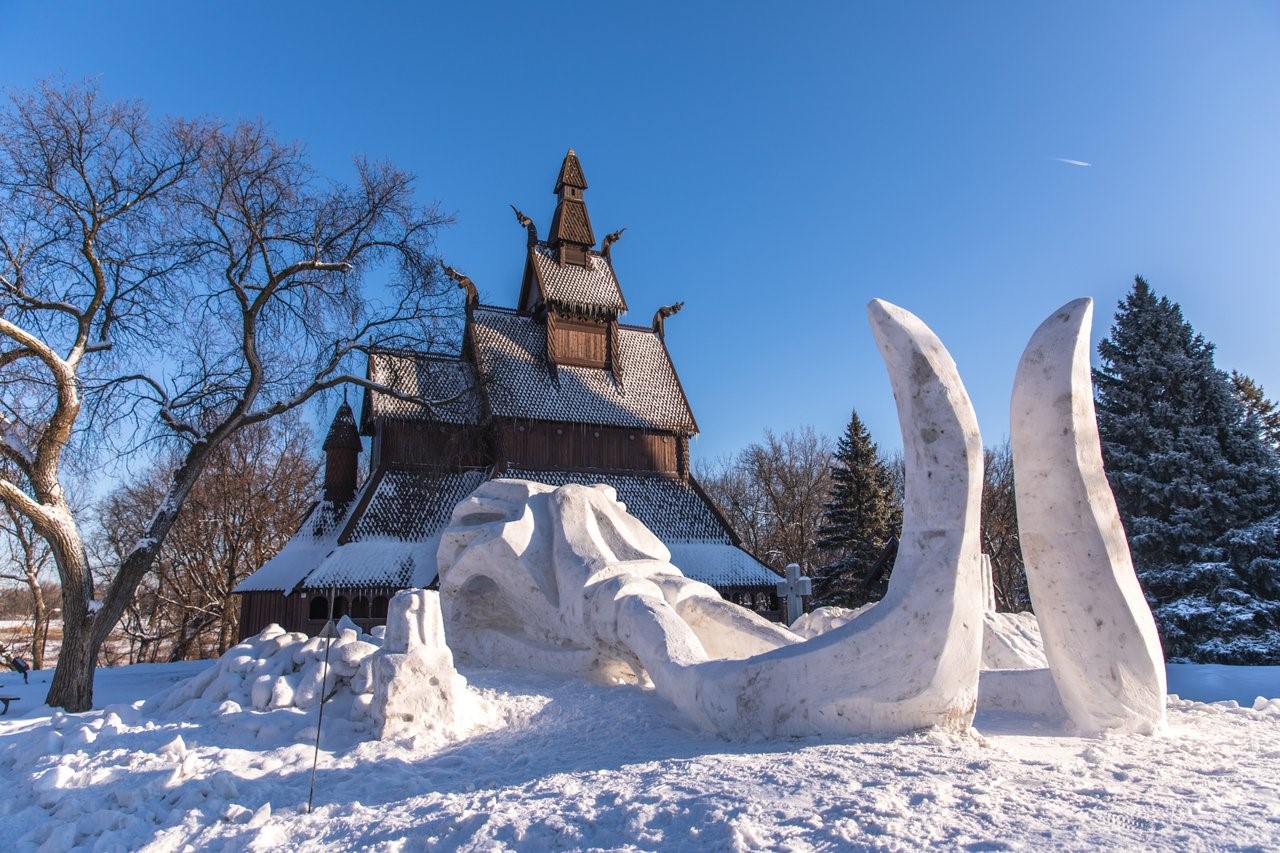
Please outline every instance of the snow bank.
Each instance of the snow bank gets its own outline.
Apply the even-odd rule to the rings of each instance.
[[[440,744],[455,741],[494,721],[491,710],[470,688],[454,667],[452,656],[444,640],[438,592],[406,589],[391,599],[384,639],[363,633],[347,616],[339,621],[334,639],[286,632],[276,624],[229,650],[212,667],[146,700],[143,713],[160,716],[178,713],[187,719],[235,714],[248,709],[261,712],[285,710],[311,711],[325,701],[329,715],[340,715],[380,737],[417,739]]]
[[[984,670],[1025,669],[1039,669],[1048,667],[1043,642],[1035,614],[1027,612],[1019,613],[1000,613],[987,611],[984,615],[982,665]]]
[[[35,710],[42,685],[23,686],[0,673],[6,691],[24,695],[29,715],[0,717],[0,834],[6,850],[422,850],[1041,849],[1276,849],[1280,842],[1280,779],[1275,772],[1280,733],[1280,668],[1181,667],[1178,681],[1192,699],[1170,699],[1168,736],[1079,738],[1043,722],[979,712],[973,731],[959,735],[933,731],[893,738],[785,738],[753,744],[732,743],[689,726],[654,691],[593,685],[554,675],[463,669],[509,725],[443,747],[369,738],[369,731],[326,711],[313,813],[305,814],[317,711],[286,709],[217,715],[145,714],[130,702],[207,662],[101,669],[96,693],[127,704],[76,716]],[[1218,688],[1237,693],[1256,685],[1265,690],[1263,702],[1197,702]]]
[[[297,632],[285,632],[279,625],[270,625],[259,634],[229,649],[214,666],[146,701],[143,711],[158,715],[181,711],[189,716],[231,713],[243,709],[266,711],[291,708],[305,711],[317,707],[322,697],[345,712],[350,719],[360,720],[368,718],[369,699],[359,699],[372,693],[371,656],[380,649],[375,638],[362,634],[348,620],[338,629],[336,638],[313,637]]]
[[[874,606],[874,602],[853,609],[831,606],[819,607],[810,612],[802,614],[791,626],[791,630],[805,639],[810,639],[842,626]]]

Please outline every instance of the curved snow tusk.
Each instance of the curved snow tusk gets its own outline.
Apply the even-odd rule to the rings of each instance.
[[[933,726],[961,729],[971,724],[976,702],[982,618],[978,525],[982,478],[982,444],[973,409],[950,355],[930,329],[914,315],[889,303],[874,299],[868,306],[869,318],[893,386],[903,433],[907,477],[903,535],[885,599],[862,617],[817,638],[740,661],[714,661],[696,666],[684,685],[697,691],[697,705],[714,727],[727,734],[775,735],[897,733]],[[654,673],[655,687],[666,693],[663,676]],[[677,705],[688,707],[688,696],[670,696]]]
[[[1019,529],[1030,594],[1043,637],[1049,668],[1073,723],[1086,733],[1104,730],[1150,731],[1164,724],[1166,683],[1163,656],[1152,615],[1139,586],[1113,496],[1105,476],[1094,408],[1089,363],[1089,335],[1093,300],[1086,298],[1068,303],[1044,321],[1031,338],[1017,369],[1011,403],[1011,435]]]

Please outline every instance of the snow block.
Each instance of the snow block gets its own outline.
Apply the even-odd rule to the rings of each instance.
[[[446,644],[438,592],[423,590],[407,590],[395,595],[389,605],[385,648],[372,659],[373,696],[366,710],[372,718],[379,738],[399,738],[428,733],[455,739],[470,730],[479,715],[482,703],[470,690],[466,681],[455,669],[452,654]],[[352,711],[366,712],[363,702]]]
[[[1048,665],[1036,617],[1033,613],[1000,613],[988,611],[984,615],[982,670],[996,670],[1045,669]]]

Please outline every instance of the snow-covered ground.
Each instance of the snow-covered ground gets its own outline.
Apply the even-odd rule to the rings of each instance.
[[[106,710],[66,716],[40,706],[50,673],[34,673],[29,687],[11,674],[0,676],[0,694],[21,697],[0,723],[0,837],[6,850],[336,849],[837,849],[945,847],[988,850],[1027,847],[1176,849],[1277,848],[1280,836],[1280,701],[1258,703],[1259,709],[1170,698],[1168,732],[1161,736],[1072,737],[1014,716],[980,716],[975,729],[963,737],[929,732],[893,739],[791,739],[737,744],[691,729],[652,692],[514,672],[463,670],[475,686],[498,706],[506,724],[451,745],[378,742],[339,714],[326,713],[313,813],[306,812],[316,714],[291,709],[263,712],[193,706],[172,714],[147,715],[130,704],[210,666],[210,662],[100,669],[95,697]],[[1280,668],[1171,666],[1170,689],[1196,699],[1280,697]]]

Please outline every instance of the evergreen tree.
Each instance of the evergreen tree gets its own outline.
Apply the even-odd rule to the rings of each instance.
[[[845,432],[839,441],[831,475],[832,485],[831,498],[824,508],[823,520],[818,532],[818,546],[833,558],[816,572],[814,605],[855,607],[882,596],[888,575],[887,569],[879,579],[869,579],[868,574],[888,542],[901,528],[902,510],[891,468],[880,456],[878,448],[855,410]]]
[[[1213,347],[1184,320],[1179,305],[1157,295],[1140,276],[1119,309],[1108,337],[1099,344],[1100,366],[1094,373],[1097,413],[1105,463],[1143,589],[1152,604],[1168,657],[1238,663],[1280,662],[1280,604],[1275,593],[1280,540],[1277,535],[1280,485],[1275,456],[1261,439],[1256,418],[1250,418],[1234,394],[1228,376],[1214,366]]]
[[[1250,377],[1233,370],[1230,375],[1234,394],[1242,406],[1247,416],[1256,419],[1256,427],[1264,443],[1275,453],[1280,453],[1280,410],[1274,401],[1266,398],[1262,387],[1256,384]]]

